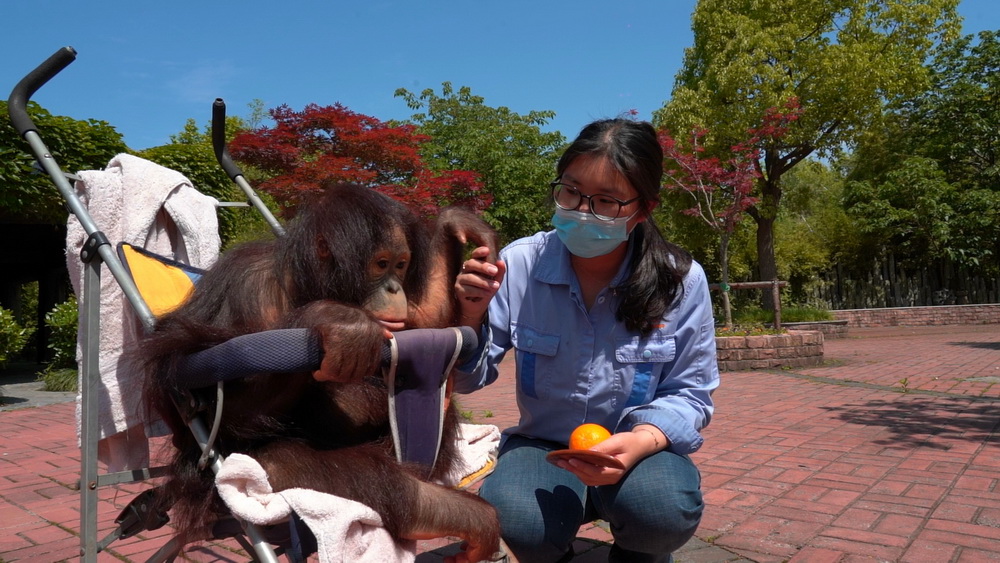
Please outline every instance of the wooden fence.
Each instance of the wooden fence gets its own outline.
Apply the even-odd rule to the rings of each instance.
[[[918,270],[908,270],[899,266],[891,257],[880,264],[875,264],[865,275],[848,274],[845,268],[839,266],[810,283],[806,294],[809,301],[834,310],[843,309],[855,309],[1000,303],[1000,278],[986,278],[972,274],[965,269],[943,264],[936,268],[922,268]]]

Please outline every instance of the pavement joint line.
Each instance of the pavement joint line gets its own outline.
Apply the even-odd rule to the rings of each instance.
[[[771,369],[767,370],[756,370],[754,371],[779,375],[816,383],[868,389],[886,391],[904,395],[923,395],[943,398],[968,400],[973,402],[994,403],[1000,402],[1000,398],[964,394],[930,390],[914,389],[904,389],[894,386],[888,386],[845,379],[841,379],[798,373],[786,370]]]

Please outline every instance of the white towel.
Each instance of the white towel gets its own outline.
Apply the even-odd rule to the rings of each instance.
[[[326,563],[354,562],[361,563],[414,562],[416,554],[416,542],[408,541],[397,544],[383,526],[380,516],[372,509],[358,502],[333,495],[305,489],[290,489],[276,493],[272,492],[266,472],[255,460],[242,454],[232,454],[225,461],[216,477],[216,485],[220,495],[234,515],[257,525],[271,524],[285,519],[294,511],[302,518],[316,537],[320,562]]]
[[[197,267],[207,268],[217,260],[220,245],[215,199],[199,193],[181,173],[128,154],[120,154],[113,158],[104,171],[81,171],[75,189],[98,227],[114,245],[125,242]],[[143,330],[110,272],[102,266],[99,370],[101,382],[98,400],[100,441],[99,458],[113,471],[146,467],[149,459],[147,436],[160,435],[166,431],[146,414],[141,396],[143,375],[129,364],[122,351],[130,348]],[[83,284],[84,266],[78,254],[87,236],[77,218],[71,214],[67,224],[67,263],[74,289],[81,305],[84,301]],[[81,418],[80,399],[78,394],[77,411],[78,432]],[[82,359],[82,342],[78,342],[77,359]],[[88,320],[81,314],[80,327]]]
[[[232,454],[224,461],[216,479],[216,485],[222,499],[236,516],[258,525],[270,524],[286,519],[292,510],[299,515],[317,538],[320,562],[414,562],[417,542],[407,541],[397,544],[383,527],[379,515],[367,506],[348,499],[307,489],[289,489],[276,494],[272,490],[265,471],[254,459],[242,454]],[[449,485],[460,482],[465,476],[479,471],[495,457],[500,435],[499,429],[493,425],[461,424],[457,450],[460,460],[444,481]]]
[[[487,464],[494,462],[498,451],[501,434],[499,428],[494,425],[460,423],[456,449],[458,456],[452,468],[441,480],[441,485],[464,488],[472,483],[462,483],[471,476],[475,476],[475,480],[479,480],[492,471],[492,466],[487,468]]]

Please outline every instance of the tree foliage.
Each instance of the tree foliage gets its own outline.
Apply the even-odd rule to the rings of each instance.
[[[413,125],[390,125],[372,117],[356,113],[339,104],[328,106],[309,104],[301,112],[284,105],[269,111],[275,125],[242,132],[235,137],[229,147],[234,160],[252,165],[270,176],[257,186],[271,195],[287,209],[293,209],[305,197],[320,190],[323,182],[328,180],[359,183],[383,192],[404,202],[427,215],[433,215],[441,205],[464,205],[481,211],[491,202],[488,194],[484,193],[475,173],[462,170],[431,170],[420,157],[419,149],[428,137],[417,134]]]
[[[892,253],[902,264],[911,267],[925,267],[943,259],[966,266],[977,267],[994,259],[997,251],[996,226],[1000,218],[1000,198],[990,197],[992,191],[962,189],[949,182],[935,160],[924,157],[911,157],[876,180],[848,182],[845,192],[845,206],[859,231],[866,236],[868,245],[880,254]]]
[[[747,210],[757,224],[757,253],[760,279],[774,279],[777,275],[774,248],[774,225],[782,200],[782,175],[811,154],[827,155],[855,143],[865,129],[881,119],[886,102],[922,91],[928,85],[928,70],[923,64],[935,42],[955,36],[959,23],[956,8],[958,0],[915,0],[904,2],[877,0],[775,0],[766,3],[737,0],[700,0],[692,17],[695,44],[686,51],[683,66],[677,77],[671,100],[654,115],[657,125],[673,131],[688,131],[702,126],[712,133],[705,141],[714,149],[731,146],[771,107],[782,107],[794,98],[799,103],[803,113],[785,138],[761,143],[761,177],[757,184],[758,203]]]
[[[760,126],[750,129],[746,138],[728,149],[725,158],[706,155],[703,141],[708,132],[704,129],[697,129],[691,133],[683,147],[668,132],[660,131],[659,138],[666,161],[667,189],[677,190],[690,196],[693,206],[683,210],[685,214],[697,217],[719,235],[719,258],[726,328],[732,328],[729,295],[729,247],[731,236],[746,211],[759,201],[751,193],[755,182],[761,175],[760,162],[761,144],[777,142],[788,133],[789,125],[800,117],[797,104],[791,104],[785,112],[769,107]]]
[[[881,182],[850,182],[845,193],[845,204],[850,214],[856,218],[860,232],[885,245],[896,249],[900,258],[920,261],[917,265],[944,256],[952,237],[951,223],[955,214],[952,203],[956,195],[953,187],[945,180],[935,161],[925,158],[911,158],[901,166],[887,173]]]
[[[901,114],[914,129],[909,137],[915,146],[913,152],[935,159],[949,180],[967,188],[1000,190],[1000,135],[997,128],[1000,123],[1000,30],[982,32],[976,37],[969,35],[954,42],[941,45],[936,53],[931,66],[933,83],[931,88],[903,108]]]
[[[219,164],[215,156],[212,140],[212,125],[208,122],[200,129],[195,119],[189,118],[180,132],[170,136],[170,144],[150,148],[139,152],[138,156],[180,172],[186,176],[198,190],[223,202],[247,202],[247,196],[228,176]],[[261,215],[251,208],[231,206],[225,206],[218,209],[219,231],[223,249],[239,242],[273,235],[270,228]],[[240,133],[249,129],[251,123],[261,123],[262,101],[255,100],[249,104],[251,112],[249,119],[227,114],[225,127],[227,143]],[[251,166],[245,166],[240,168],[250,184],[254,185],[265,176]],[[279,206],[267,193],[257,193],[273,212],[277,212]]]
[[[7,118],[0,120],[0,221],[64,224],[66,220],[66,212],[61,195],[46,174],[37,172],[32,166],[35,158],[28,145]],[[28,102],[27,111],[38,128],[39,134],[56,161],[65,172],[103,168],[112,157],[127,150],[120,134],[107,122],[96,120],[77,120],[62,116],[55,116],[34,102]],[[0,100],[0,113],[7,116],[7,103]]]
[[[779,248],[779,269],[783,275],[809,277],[838,260],[849,260],[857,256],[858,240],[854,228],[843,207],[844,179],[840,171],[819,160],[808,159],[789,172],[785,179],[784,189],[785,193],[777,236],[780,247],[788,245],[792,239],[808,243],[821,251],[821,259],[782,261]]]
[[[709,228],[721,233],[732,233],[747,208],[756,203],[757,199],[751,195],[754,181],[759,175],[755,165],[759,151],[751,145],[740,145],[732,147],[732,155],[725,159],[706,155],[703,140],[707,133],[706,129],[697,129],[688,136],[687,143],[681,144],[668,132],[660,131],[659,138],[667,164],[665,171],[665,189],[678,191],[687,195],[692,206],[684,210],[685,214],[701,219]]]
[[[932,86],[924,92],[900,102],[880,127],[873,127],[845,166],[849,181],[846,204],[859,232],[866,234],[863,251],[879,256],[891,254],[908,267],[925,267],[937,261],[951,262],[985,274],[1000,271],[1000,171],[997,160],[1000,141],[995,124],[1000,120],[1000,31],[991,31],[940,45],[930,65]]]
[[[420,152],[428,166],[434,170],[463,169],[477,172],[486,192],[492,195],[493,203],[484,213],[484,217],[500,232],[502,239],[508,241],[541,230],[547,225],[551,215],[547,185],[553,178],[556,162],[565,139],[559,132],[545,133],[540,130],[555,114],[551,111],[534,111],[521,115],[503,106],[495,108],[485,105],[483,97],[473,95],[469,87],[461,87],[456,91],[449,82],[444,82],[439,96],[433,89],[425,89],[418,95],[401,88],[396,91],[396,96],[403,98],[411,109],[419,112],[410,119],[429,140],[421,145]]]
[[[819,281],[819,275],[830,270],[837,261],[856,263],[862,258],[859,252],[859,236],[844,210],[842,203],[844,181],[839,171],[819,160],[808,159],[788,172],[784,180],[783,204],[776,225],[776,260],[780,278],[789,281],[788,298],[790,302],[806,306],[821,305],[810,301],[811,291]]]
[[[247,202],[245,194],[231,180],[218,163],[210,143],[174,143],[142,150],[136,155],[163,166],[177,171],[185,175],[200,192],[213,197],[222,202]],[[218,210],[219,232],[224,249],[236,242],[271,234],[266,223],[255,210],[242,207],[223,207]]]

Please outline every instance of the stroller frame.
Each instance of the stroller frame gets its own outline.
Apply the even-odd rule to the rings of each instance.
[[[80,395],[81,421],[80,521],[81,559],[86,562],[96,561],[97,554],[114,541],[163,526],[169,521],[165,513],[157,512],[154,490],[146,490],[131,501],[115,520],[118,527],[98,542],[98,492],[102,487],[139,482],[166,475],[165,467],[151,467],[100,474],[98,464],[100,371],[99,367],[101,264],[105,264],[146,332],[152,331],[157,319],[107,236],[98,227],[63,172],[45,145],[27,111],[27,102],[35,92],[77,58],[73,47],[63,47],[23,78],[13,89],[7,104],[10,119],[56,187],[87,235],[79,256],[84,264],[82,315],[87,320],[81,327]],[[467,359],[477,348],[477,335],[468,327],[437,329],[412,329],[396,333],[383,349],[382,360],[389,390],[391,432],[398,459],[433,465],[438,452],[443,409],[430,415],[429,402],[444,403],[447,375],[459,359]],[[261,372],[299,372],[316,370],[322,355],[317,341],[307,329],[279,329],[241,336],[185,358],[182,363],[197,376],[188,377],[189,388],[217,385],[220,393],[223,381]],[[225,103],[217,98],[213,105],[212,130],[213,148],[220,165],[279,237],[286,233],[231,159],[225,147]],[[258,561],[275,562],[284,548],[275,548],[263,528],[229,515],[215,539],[232,537]],[[185,416],[189,430],[202,450],[206,468],[218,475],[224,459],[214,447],[216,427],[209,427],[201,416]],[[184,545],[174,536],[148,560],[171,561]],[[303,557],[293,540],[302,531],[294,520],[284,533],[292,536],[294,545],[286,553],[291,560]],[[407,378],[396,381],[396,369],[405,366]],[[274,348],[282,349],[281,365],[276,364]],[[437,427],[437,442],[426,429]],[[237,354],[240,361],[230,361]]]
[[[140,499],[132,517],[120,522],[118,528],[101,541],[97,541],[98,491],[101,487],[142,481],[164,475],[164,467],[155,467],[101,474],[98,468],[98,432],[99,338],[101,263],[105,264],[147,332],[153,329],[155,317],[117,255],[112,244],[96,224],[41,138],[26,109],[29,98],[47,82],[75,60],[77,52],[68,46],[57,51],[27,75],[14,87],[8,101],[8,109],[12,123],[29,145],[39,164],[56,186],[70,210],[78,219],[88,236],[81,251],[81,258],[85,266],[83,292],[87,322],[79,329],[83,332],[82,358],[79,367],[81,374],[81,476],[79,485],[81,496],[80,519],[81,559],[87,562],[96,561],[96,554],[116,539],[147,529],[154,529],[167,522],[141,522],[149,518]],[[277,561],[276,554],[257,527],[241,521],[243,532],[250,541],[247,545],[244,538],[236,538],[245,548],[249,547],[261,561]],[[239,172],[239,185],[247,194],[250,201],[279,235],[283,229]],[[198,417],[189,422],[190,429],[202,448],[208,447],[210,434],[206,424]],[[150,559],[170,560],[181,548],[173,538]],[[215,473],[221,468],[222,457],[213,451],[209,465]],[[225,106],[217,99],[214,113],[224,124]],[[223,149],[216,149],[217,156],[229,160],[224,148],[224,129],[213,136],[222,139]],[[238,171],[233,164],[226,172]],[[141,528],[145,523],[156,527]]]

